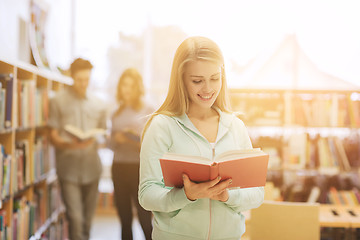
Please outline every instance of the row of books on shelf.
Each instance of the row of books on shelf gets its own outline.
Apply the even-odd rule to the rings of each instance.
[[[324,194],[319,186],[313,186],[310,192],[306,192],[303,188],[302,190],[297,189],[293,189],[293,192],[289,193],[282,193],[286,195],[281,196],[277,199],[273,200],[287,201],[300,202],[318,202],[324,204],[346,205],[349,206],[360,206],[360,194],[359,189],[355,188],[348,190],[338,190],[334,187],[330,187],[330,189],[326,192]]]
[[[360,194],[359,190],[355,188],[351,190],[337,190],[336,188],[332,187],[331,187],[328,194],[328,203],[332,204],[343,205],[352,205],[350,206],[360,205]]]
[[[345,172],[334,175],[323,174],[319,172],[315,172],[309,173],[301,171],[275,171],[271,172],[268,172],[267,181],[271,182],[274,187],[280,191],[278,200],[294,202],[317,202],[325,204],[360,205],[360,173],[356,171]]]
[[[43,233],[35,238],[36,237],[34,237],[29,240],[58,240],[69,239],[68,228],[68,223],[66,219],[64,214],[58,216],[56,220],[51,223],[50,224]]]
[[[43,204],[41,208],[39,208],[39,224],[35,227],[36,231],[29,240],[59,240],[68,239],[68,230],[67,223],[64,213],[64,208],[62,204],[59,188],[57,182],[53,182],[53,183],[47,186],[47,198],[44,198],[44,193],[36,191],[37,196],[35,199]],[[38,188],[36,189],[45,190],[42,188]],[[43,206],[46,205],[46,207]]]
[[[61,208],[61,198],[57,184],[51,184],[47,187],[48,195],[44,194],[45,190],[40,187],[36,189],[33,199],[29,199],[24,195],[14,199],[12,217],[10,220],[8,214],[4,209],[0,209],[0,240],[9,240],[7,239],[17,240],[30,239],[46,222],[56,210]],[[54,237],[49,239],[55,239]]]
[[[334,174],[343,171],[348,171],[360,167],[360,137],[357,135],[349,136],[343,139],[337,136],[329,136],[325,137],[318,134],[313,136],[305,132],[293,133],[286,140],[283,136],[277,137],[270,137],[262,136],[253,140],[254,146],[262,146],[263,151],[268,153],[270,155],[269,162],[269,169],[276,169],[280,168],[289,169],[316,169],[325,173]]]
[[[15,149],[15,160],[13,163],[14,170],[16,173],[13,178],[13,192],[16,192],[22,189],[26,186],[30,185],[31,181],[30,176],[30,167],[31,162],[30,157],[30,150],[29,141],[27,140],[21,140],[14,143],[16,144]]]
[[[42,177],[45,173],[48,173],[51,169],[55,169],[55,159],[51,154],[51,148],[50,143],[48,138],[44,136],[39,136],[35,138],[35,143],[33,151],[33,155],[34,163],[32,168],[33,170],[33,178],[35,182]]]
[[[292,100],[293,106],[289,107],[288,114],[285,118],[289,122],[302,126],[319,127],[346,127],[355,128],[360,127],[360,99],[352,99],[352,95],[358,93],[348,94],[331,93],[333,94],[315,94],[311,95],[309,94],[295,95]]]
[[[233,109],[238,112],[241,113],[240,118],[244,121],[246,125],[251,125],[260,126],[264,125],[275,126],[280,126],[284,124],[284,104],[280,94],[276,93],[235,93],[231,95],[231,104]]]
[[[302,93],[280,92],[265,92],[261,93],[234,93],[231,95],[232,105],[234,110],[241,113],[240,116],[248,126],[291,126],[322,127],[345,127],[356,128],[360,127],[360,100],[359,93],[340,93],[336,92],[320,93]]]
[[[18,122],[17,126],[25,128],[29,127],[38,126],[43,126],[46,122],[48,118],[48,92],[46,88],[37,88],[35,80],[18,80],[18,90],[17,94],[18,100],[18,107],[17,105],[18,112],[17,116]]]
[[[36,139],[34,145],[34,151],[30,151],[30,142],[27,140],[22,140],[16,141],[15,152],[14,158],[9,154],[5,152],[4,146],[0,144],[1,151],[0,154],[0,190],[1,188],[0,199],[10,195],[11,192],[15,193],[23,189],[39,179],[52,168],[54,164],[51,161],[49,155],[49,143],[46,137],[42,136],[37,138]],[[12,185],[10,185],[11,176],[12,176]],[[34,155],[32,157],[33,161],[32,162],[30,154]],[[10,186],[12,186],[12,191],[10,191]],[[11,171],[15,173],[11,175]]]
[[[17,91],[13,91],[14,85],[14,79],[12,74],[0,74],[0,130],[15,127],[28,128],[26,127],[43,126],[47,122],[48,116],[48,106],[49,102],[48,91],[45,87],[37,87],[34,79],[25,80],[19,79],[17,82]],[[13,107],[14,100],[14,96],[17,100],[15,119],[12,119],[14,106]]]

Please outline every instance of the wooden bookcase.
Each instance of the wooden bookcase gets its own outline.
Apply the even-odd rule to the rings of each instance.
[[[51,146],[49,140],[47,122],[49,111],[49,96],[66,85],[71,84],[71,79],[56,73],[19,62],[13,62],[5,60],[0,60],[0,78],[1,82],[0,107],[0,144],[2,151],[0,155],[0,219],[1,239],[39,239],[43,237],[50,239],[62,239],[66,233],[66,222],[55,170],[54,150]]]
[[[354,195],[359,194],[360,186],[360,88],[345,90],[302,90],[292,89],[288,90],[280,89],[230,89],[230,98],[233,109],[244,122],[252,139],[254,146],[260,147],[269,152],[270,156],[268,176],[268,180],[273,181],[281,192],[280,200],[291,201],[307,201],[312,191],[320,193],[314,200],[322,203],[349,204],[348,198],[354,199]]]

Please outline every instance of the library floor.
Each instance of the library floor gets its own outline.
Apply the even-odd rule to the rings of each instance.
[[[92,226],[90,240],[121,240],[121,225],[114,209],[114,214],[96,214],[93,221]],[[113,187],[111,177],[111,166],[113,157],[113,153],[110,149],[103,148],[99,150],[99,154],[102,162],[103,168],[103,174],[99,184],[99,190],[103,192],[113,192]],[[145,240],[139,221],[135,218],[134,218],[132,230],[133,230],[133,240]]]
[[[121,226],[119,220],[116,215],[96,215],[94,218],[91,231],[91,235],[90,240],[112,240],[121,239]],[[133,224],[133,239],[136,240],[145,240],[140,224],[137,219],[134,219]]]

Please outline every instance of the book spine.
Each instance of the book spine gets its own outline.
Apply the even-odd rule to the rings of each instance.
[[[329,191],[329,196],[331,200],[331,203],[334,204],[341,205],[343,204],[341,198],[340,200],[340,196],[336,188],[332,187],[331,187]]]
[[[210,179],[212,180],[216,178],[217,176],[218,178],[219,172],[219,164],[215,162],[210,166]]]
[[[5,83],[6,94],[5,99],[6,97],[5,104],[5,128],[10,128],[12,125],[12,112],[13,94],[13,78],[12,74],[11,74],[4,76],[5,75],[0,76],[1,78],[5,79],[6,85]]]
[[[360,193],[358,189],[357,188],[353,188],[353,192],[357,200],[357,201],[359,204],[360,206]]]
[[[20,80],[18,81],[17,82],[17,114],[17,127],[22,127],[23,122],[22,119],[23,112],[22,105],[22,85]]]
[[[3,129],[4,128],[5,118],[5,102],[6,90],[2,88],[0,88],[0,129]]]

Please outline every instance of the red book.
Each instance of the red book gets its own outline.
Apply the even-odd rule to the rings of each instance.
[[[166,153],[160,160],[165,185],[171,187],[183,187],[182,173],[186,173],[193,182],[204,182],[214,179],[219,175],[223,181],[231,177],[232,181],[231,188],[236,187],[246,188],[253,187],[265,186],[268,165],[269,155],[258,148],[257,149],[239,150],[234,150],[225,152],[219,155],[213,160],[202,157],[185,155],[172,153]]]

